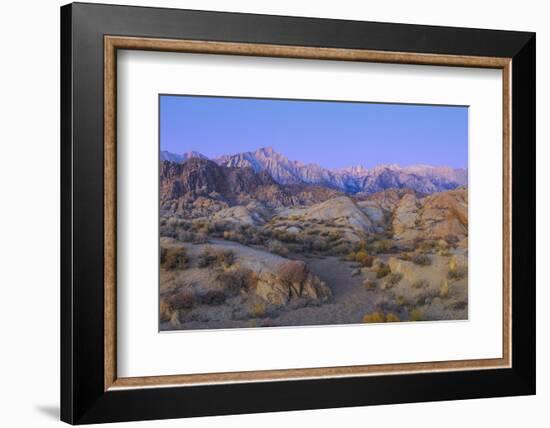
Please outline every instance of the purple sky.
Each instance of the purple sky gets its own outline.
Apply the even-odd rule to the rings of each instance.
[[[306,163],[315,163],[327,168],[337,168],[355,165],[370,167],[381,164],[396,163],[401,165],[424,164],[458,167],[467,167],[468,149],[468,108],[463,106],[438,106],[311,101],[160,95],[160,149],[179,154],[193,150],[197,151],[211,158],[222,155],[255,150],[262,147],[272,147],[288,158]]]

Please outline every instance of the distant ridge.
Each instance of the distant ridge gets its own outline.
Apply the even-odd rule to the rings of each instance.
[[[189,151],[182,154],[176,154],[165,150],[160,152],[160,160],[173,162],[180,163],[192,158],[208,159],[207,157],[196,151]]]
[[[365,193],[370,194],[392,188],[400,189],[409,188],[421,193],[427,194],[454,189],[460,186],[467,185],[468,179],[468,169],[426,165],[415,165],[403,167],[396,164],[380,165],[373,168],[366,168],[360,165],[337,169],[327,169],[315,164],[305,164],[294,160],[290,160],[270,147],[264,147],[252,152],[244,152],[231,155],[225,155],[211,160],[219,165],[232,168],[241,168],[248,167],[257,172],[266,172],[277,182],[284,185],[301,184],[308,184],[321,186],[345,192],[349,194]],[[180,163],[192,158],[209,159],[197,151],[187,152],[181,155],[174,154],[166,151],[161,151],[161,160]]]

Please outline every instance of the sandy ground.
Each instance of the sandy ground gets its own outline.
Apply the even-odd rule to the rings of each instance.
[[[333,292],[333,301],[317,307],[306,307],[284,312],[277,318],[277,324],[284,325],[308,325],[354,323],[360,323],[364,314],[374,311],[376,304],[384,294],[379,290],[367,291],[362,285],[363,279],[362,275],[352,276],[352,272],[356,269],[355,263],[345,262],[336,257],[327,257],[322,259],[314,258],[308,259],[302,258],[308,265],[311,271],[327,284]]]

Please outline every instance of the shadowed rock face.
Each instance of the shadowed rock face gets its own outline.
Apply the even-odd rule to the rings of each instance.
[[[193,157],[182,163],[162,161],[160,171],[160,200],[162,209],[175,209],[184,205],[188,205],[201,198],[206,198],[223,202],[231,205],[246,204],[252,201],[262,202],[272,206],[288,206],[315,203],[326,200],[338,195],[336,191],[316,186],[300,185],[293,185],[285,186],[276,182],[267,171],[256,172],[250,167],[229,167],[221,166],[209,160],[198,157]]]
[[[279,186],[266,172],[256,173],[250,168],[231,168],[221,167],[210,160],[194,157],[182,163],[166,162],[161,163],[160,179],[161,183],[160,190],[161,201],[188,198],[194,199],[200,196],[209,197],[220,197],[227,200],[238,199],[240,194],[253,195],[258,192],[271,193],[274,198],[278,197],[282,198],[286,197]]]

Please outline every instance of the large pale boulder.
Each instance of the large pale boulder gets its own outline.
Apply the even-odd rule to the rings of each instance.
[[[372,220],[348,197],[343,196],[328,200],[322,203],[314,205],[307,209],[304,214],[304,219],[315,220],[320,220],[331,221],[335,224],[339,224],[363,232],[374,232],[374,226]]]
[[[439,239],[454,236],[460,241],[468,236],[468,212],[467,189],[463,188],[433,194],[420,199],[411,194],[404,195],[394,210],[392,224],[395,238],[402,240],[412,240],[416,238],[431,239]]]
[[[305,269],[302,275],[296,278],[287,278],[277,272],[273,273],[269,272],[263,272],[258,277],[258,283],[255,288],[254,293],[271,304],[278,305],[286,305],[296,299],[303,299],[315,301],[322,303],[329,300],[332,295],[330,290],[322,280]],[[300,263],[302,262],[288,261],[284,263]]]
[[[425,230],[426,237],[431,238],[441,238],[450,235],[460,238],[468,237],[468,194],[466,188],[460,188],[455,190],[434,194],[426,197],[420,218],[420,223]]]
[[[214,214],[213,219],[218,220],[228,221],[234,223],[250,225],[263,225],[265,222],[261,215],[254,211],[250,210],[244,206],[235,206],[229,208],[223,209],[219,211]]]
[[[420,205],[416,197],[412,194],[407,194],[401,198],[401,199],[397,205],[394,214],[392,224],[395,237],[399,239],[413,239],[418,236],[418,232],[416,229],[418,216],[419,206]]]

